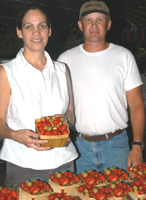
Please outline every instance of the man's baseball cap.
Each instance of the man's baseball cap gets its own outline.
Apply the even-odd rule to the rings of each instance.
[[[90,0],[92,1],[88,1],[83,4],[80,9],[79,18],[80,20],[81,18],[81,17],[85,16],[91,13],[96,12],[104,14],[108,16],[110,16],[110,12],[109,9],[106,4],[102,1]]]

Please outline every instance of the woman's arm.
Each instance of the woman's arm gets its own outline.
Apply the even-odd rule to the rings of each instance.
[[[24,129],[26,130],[19,130],[15,131],[9,128],[6,124],[6,115],[10,99],[11,91],[10,85],[7,77],[6,72],[3,66],[0,66],[0,136],[4,138],[8,138],[18,142],[25,145],[25,146],[33,148],[37,150],[44,150],[51,149],[48,147],[42,147],[39,145],[48,142],[45,140],[38,140],[38,134],[30,130]]]

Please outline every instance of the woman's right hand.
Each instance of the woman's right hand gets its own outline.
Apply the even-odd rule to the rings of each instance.
[[[40,141],[39,136],[36,132],[30,131],[32,130],[22,129],[24,130],[14,131],[12,135],[13,135],[13,139],[18,142],[24,145],[29,148],[34,148],[36,150],[40,151],[44,150],[48,150],[51,148],[49,147],[41,147],[41,144],[44,144],[48,142],[47,140],[41,140]]]

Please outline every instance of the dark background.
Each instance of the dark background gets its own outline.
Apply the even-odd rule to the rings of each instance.
[[[0,59],[9,59],[15,56],[16,52],[20,49],[21,43],[18,39],[15,32],[15,28],[17,16],[21,9],[23,9],[25,6],[34,2],[39,4],[43,6],[47,9],[52,21],[52,35],[46,49],[49,52],[53,59],[56,59],[61,52],[78,44],[82,41],[82,36],[77,26],[78,17],[80,8],[82,4],[88,0],[23,0],[0,0]],[[102,0],[109,6],[111,14],[112,24],[111,30],[108,32],[107,39],[108,41],[125,46],[135,53],[137,45],[146,46],[146,0]]]

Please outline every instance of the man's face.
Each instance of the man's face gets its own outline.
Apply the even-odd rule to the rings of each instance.
[[[83,31],[84,37],[84,42],[95,43],[100,42],[104,40],[105,42],[105,38],[107,31],[108,30],[109,30],[111,26],[111,20],[108,20],[108,17],[105,15],[101,13],[92,13],[82,17],[82,18],[79,22],[78,20],[78,25],[80,30]]]

